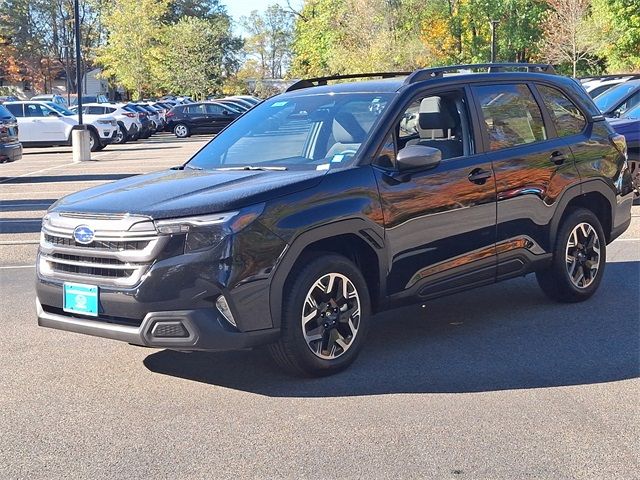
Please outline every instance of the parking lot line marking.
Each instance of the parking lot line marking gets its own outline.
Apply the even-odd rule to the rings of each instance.
[[[640,241],[640,238],[620,238],[618,239],[617,239],[613,242],[633,241]]]
[[[4,183],[8,182],[17,178],[27,177],[27,176],[43,172],[48,171],[66,166],[72,165],[75,163],[73,162],[69,162],[71,163],[67,163],[35,171],[12,177],[7,178],[3,180],[0,180],[0,183]]]
[[[17,266],[0,266],[0,270],[11,269],[18,269],[35,268],[35,265],[19,265]]]
[[[36,245],[40,243],[40,240],[6,240],[4,241],[0,241],[0,246],[7,245]]]

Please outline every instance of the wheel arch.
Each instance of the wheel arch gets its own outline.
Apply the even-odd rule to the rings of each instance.
[[[367,283],[372,304],[372,313],[381,307],[383,293],[385,288],[384,240],[370,227],[368,222],[362,219],[349,219],[314,228],[299,235],[291,242],[286,251],[278,263],[270,287],[270,310],[274,327],[279,327],[281,322],[283,293],[287,287],[287,282],[292,280],[291,274],[300,264],[321,253],[334,253],[345,256],[354,262],[360,269]]]
[[[611,240],[611,236],[613,227],[613,219],[616,202],[615,195],[611,188],[607,183],[600,179],[593,179],[572,187],[565,192],[561,199],[550,226],[550,246],[555,245],[557,233],[564,219],[566,218],[570,211],[576,208],[584,208],[590,210],[598,217],[606,237],[608,244]]]

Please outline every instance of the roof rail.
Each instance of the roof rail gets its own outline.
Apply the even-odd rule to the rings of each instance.
[[[461,70],[487,69],[488,73],[505,71],[505,69],[526,69],[527,72],[534,72],[554,74],[556,73],[552,65],[548,64],[514,63],[484,63],[480,64],[466,64],[438,67],[417,70],[407,77],[404,83],[409,84],[443,76],[446,72],[458,72]]]
[[[629,73],[625,74],[617,74],[597,75],[581,77],[577,78],[581,81],[596,80],[616,79],[627,78],[632,79],[636,79],[640,78],[640,74],[636,73]]]
[[[287,88],[286,92],[317,86],[327,85],[327,81],[363,78],[373,78],[377,77],[382,78],[390,78],[409,75],[413,72],[379,72],[377,73],[364,73],[354,74],[338,75],[306,79],[302,79],[297,81]]]

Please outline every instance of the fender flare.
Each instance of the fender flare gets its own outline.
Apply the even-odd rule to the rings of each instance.
[[[310,229],[300,234],[290,242],[275,266],[269,289],[269,304],[273,327],[279,328],[281,324],[282,310],[282,303],[285,283],[295,263],[306,248],[310,245],[319,241],[342,235],[348,234],[357,236],[371,247],[378,259],[380,297],[383,297],[386,282],[384,274],[386,267],[384,240],[373,228],[370,220],[362,218],[351,218],[333,222]]]
[[[586,180],[582,183],[571,186],[563,193],[557,204],[554,215],[550,223],[550,243],[551,249],[555,245],[557,233],[560,227],[560,223],[569,203],[575,199],[590,193],[596,193],[600,194],[608,201],[610,210],[611,219],[614,218],[616,199],[616,195],[610,186],[602,178],[595,178]],[[612,232],[604,232],[607,236]]]

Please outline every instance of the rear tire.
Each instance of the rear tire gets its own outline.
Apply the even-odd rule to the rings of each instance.
[[[190,132],[189,128],[186,124],[182,123],[179,123],[174,126],[173,131],[176,137],[181,138],[186,138],[190,136]]]
[[[290,274],[284,294],[281,330],[281,337],[278,342],[269,346],[270,354],[279,367],[290,373],[306,376],[324,376],[336,373],[346,368],[355,360],[363,345],[370,322],[370,299],[367,284],[361,272],[355,264],[343,256],[327,253],[316,257],[313,261],[303,263]]]
[[[606,262],[606,238],[599,220],[595,214],[589,210],[582,208],[577,208],[569,213],[559,228],[551,266],[543,271],[536,272],[537,280],[542,290],[549,298],[561,302],[570,303],[584,301],[591,297],[599,287],[604,273]]]

